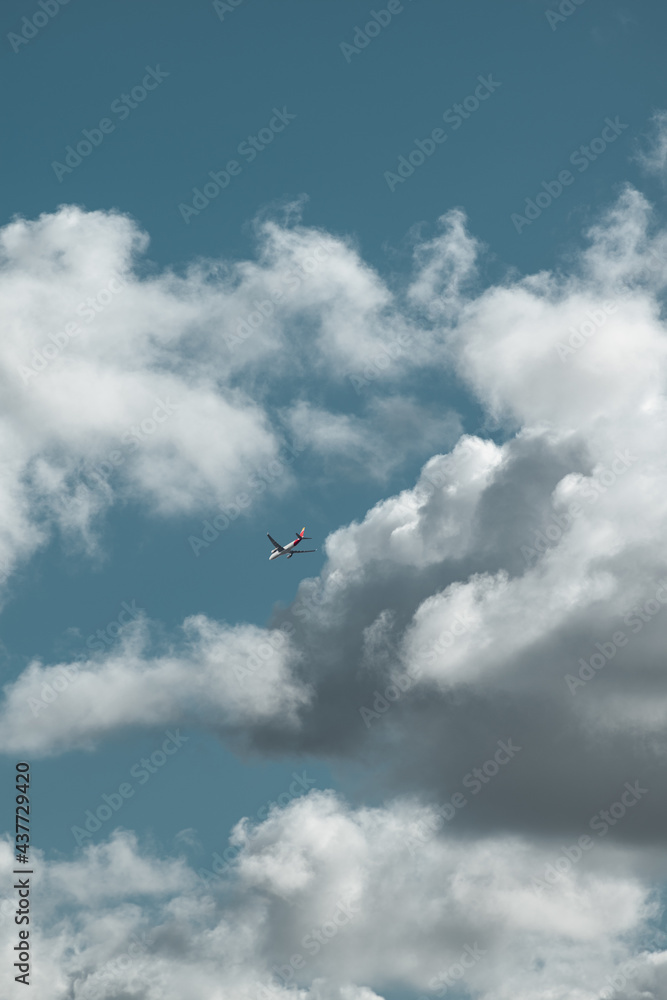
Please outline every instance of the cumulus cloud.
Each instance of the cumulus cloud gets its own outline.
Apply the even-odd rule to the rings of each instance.
[[[62,946],[72,917],[54,917],[44,947],[52,957],[53,981],[81,980],[80,998],[116,995],[103,977],[109,954],[85,965],[100,919],[119,929],[130,912],[150,941],[121,984],[128,995],[248,995],[305,946],[304,938],[350,909],[350,934],[336,931],[294,976],[304,999],[363,1000],[401,984],[434,996],[432,982],[460,968],[467,944],[485,952],[465,973],[467,988],[482,999],[666,996],[665,955],[648,929],[659,912],[651,886],[665,879],[658,851],[667,815],[663,794],[667,600],[664,286],[667,282],[667,238],[642,195],[628,187],[588,234],[586,247],[562,269],[476,288],[478,247],[458,212],[443,218],[437,237],[417,244],[414,275],[403,297],[368,267],[352,244],[297,226],[262,223],[257,261],[231,266],[202,264],[184,277],[136,278],[139,337],[130,344],[110,305],[101,316],[116,333],[72,353],[61,383],[57,359],[25,388],[14,380],[6,431],[13,457],[4,478],[6,551],[22,558],[44,538],[54,497],[72,488],[75,463],[101,460],[111,438],[144,411],[120,403],[129,384],[184,403],[110,481],[80,521],[87,524],[123,490],[143,498],[157,514],[190,509],[234,479],[233,470],[276,448],[259,375],[280,379],[286,357],[339,385],[353,373],[376,385],[358,413],[334,413],[315,392],[281,411],[286,429],[333,462],[364,449],[378,479],[391,465],[390,440],[404,456],[412,452],[389,422],[394,408],[412,426],[427,414],[426,435],[435,445],[416,482],[329,536],[321,577],[302,582],[291,606],[277,610],[266,629],[193,617],[167,651],[151,651],[141,623],[128,628],[118,648],[80,665],[34,663],[6,689],[0,717],[3,749],[41,754],[91,746],[125,726],[199,725],[268,754],[308,752],[339,762],[345,778],[361,760],[387,804],[377,809],[350,808],[331,794],[312,793],[253,828],[242,821],[231,836],[240,849],[232,881],[194,892],[188,867],[167,861],[172,890],[168,900],[99,902],[74,958]],[[95,254],[67,258],[59,229],[85,223],[66,209],[46,222],[10,226],[4,253],[29,285],[75,265],[85,275]],[[460,380],[485,412],[491,433],[458,435],[453,419],[410,404],[410,374],[424,365]],[[212,457],[195,455],[193,442],[221,415],[257,427],[251,459],[228,442]],[[78,364],[96,379],[83,393],[91,428],[51,413]],[[100,227],[119,227],[113,264],[142,243],[127,220],[92,217],[93,242]],[[593,847],[575,863],[562,850],[593,831]],[[177,467],[193,473],[171,478],[158,438],[164,431]],[[551,864],[557,875],[538,898],[531,877],[546,875]],[[109,847],[130,871],[137,846]],[[208,374],[225,357],[235,382]],[[94,849],[85,864],[105,866],[104,850]],[[75,666],[74,677],[59,691],[55,680]],[[40,297],[24,295],[21,318]],[[270,295],[293,284],[293,297]],[[44,685],[58,693],[46,706]]]
[[[123,995],[170,998],[242,997],[311,1000],[371,1000],[398,986],[432,998],[462,984],[482,1000],[527,1000],[546,996],[559,1000],[611,995],[609,983],[620,976],[634,988],[654,989],[664,976],[665,954],[654,923],[660,909],[628,852],[598,841],[580,859],[569,862],[556,844],[534,845],[520,838],[457,839],[453,834],[454,819],[413,802],[397,802],[387,807],[352,809],[331,793],[313,791],[254,826],[243,819],[232,832],[231,841],[242,846],[231,874],[213,878],[208,867],[160,855],[119,829],[106,841],[86,847],[74,861],[38,861],[33,900],[41,915],[32,943],[39,955],[32,988],[38,1000],[73,993],[82,1000],[108,1000]],[[6,885],[12,868],[10,845],[3,844],[0,859]],[[15,938],[14,922],[4,919],[0,932],[7,949]],[[0,973],[7,992],[11,973],[5,966]]]
[[[133,500],[160,516],[190,513],[228,502],[247,486],[250,475],[277,455],[287,433],[266,397],[269,388],[292,383],[296,372],[342,384],[348,371],[356,371],[410,325],[396,305],[394,295],[349,243],[298,223],[298,206],[290,207],[284,221],[257,222],[257,260],[235,262],[199,261],[182,274],[157,270],[146,261],[148,238],[126,215],[67,207],[33,221],[17,219],[0,230],[0,289],[5,331],[0,351],[1,425],[4,457],[0,491],[0,572],[3,578],[47,540],[56,524],[68,540],[94,551],[102,531],[104,515],[112,504]],[[354,434],[344,443],[354,450]]]
[[[199,615],[185,620],[179,644],[159,655],[150,656],[145,650],[150,638],[144,619],[124,626],[113,654],[76,663],[45,666],[34,660],[13,684],[5,686],[7,721],[0,746],[5,753],[21,750],[34,756],[61,751],[69,747],[90,748],[119,728],[143,726],[154,727],[185,715],[194,724],[232,735],[252,732],[253,726],[279,719],[284,728],[297,723],[297,710],[310,700],[309,687],[294,679],[293,663],[299,654],[291,648],[289,630],[267,631],[250,625],[228,626]]]
[[[142,277],[135,270],[138,255],[146,250],[147,238],[125,217],[102,212],[86,213],[71,207],[33,222],[18,220],[5,227],[0,235],[0,296],[7,321],[0,357],[3,402],[1,416],[5,457],[3,483],[2,563],[7,567],[39,546],[53,523],[93,544],[91,524],[115,499],[133,497],[145,501],[153,512],[168,514],[200,507],[203,502],[230,496],[254,464],[267,461],[279,445],[262,409],[241,391],[229,388],[225,372],[219,380],[195,364],[184,365],[185,346],[204,323],[212,337],[214,291],[208,291],[203,275]]]
[[[613,801],[624,781],[641,779],[652,792],[622,828],[623,838],[655,838],[667,817],[658,789],[664,757],[663,649],[667,620],[663,612],[666,520],[664,376],[666,339],[659,302],[667,277],[664,233],[656,229],[646,199],[628,187],[588,235],[588,244],[566,272],[512,279],[474,294],[459,276],[468,274],[476,254],[456,213],[417,258],[431,296],[440,280],[457,309],[425,331],[502,430],[498,441],[465,434],[450,451],[430,457],[414,487],[379,502],[362,521],[336,530],[326,541],[327,560],[320,579],[303,581],[292,606],[276,612],[269,631],[224,627],[199,617],[187,626],[197,634],[185,659],[116,652],[82,668],[80,680],[52,704],[29,748],[42,753],[95,741],[122,725],[198,723],[226,735],[238,730],[263,751],[318,753],[385,761],[380,779],[391,793],[418,788],[439,798],[490,752],[498,739],[514,738],[525,750],[520,761],[493,784],[461,823],[479,828],[576,831],[598,809]],[[359,447],[362,417],[332,417],[306,399],[291,409],[293,430],[336,455]],[[26,743],[27,701],[50,676],[51,666],[34,665],[7,690],[2,718],[5,746],[17,750]],[[304,233],[282,235],[271,223],[266,257],[249,269],[255,277]],[[257,666],[243,694],[235,677],[210,665],[247,663],[252,656]],[[392,398],[369,405],[364,419],[379,435]],[[290,639],[280,651],[267,644],[262,661],[255,650],[281,626]],[[378,284],[364,267],[353,289]],[[343,244],[346,269],[359,259]],[[229,649],[222,653],[220,636],[230,635]],[[406,306],[399,328],[413,315]]]

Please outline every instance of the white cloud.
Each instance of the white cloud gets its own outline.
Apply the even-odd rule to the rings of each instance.
[[[599,842],[559,875],[553,864],[564,856],[558,842],[533,846],[520,838],[457,839],[432,809],[403,801],[381,808],[351,809],[330,793],[310,792],[255,827],[242,821],[230,838],[243,844],[232,877],[205,885],[183,858],[163,858],[139,845],[134,835],[117,830],[108,841],[86,848],[73,862],[36,860],[32,902],[41,915],[31,940],[39,961],[34,963],[33,995],[40,1000],[73,991],[80,1000],[110,1000],[125,993],[171,1000],[225,997],[299,996],[300,1000],[370,1000],[398,987],[432,996],[457,980],[481,1000],[596,998],[644,942],[651,941],[650,954],[638,954],[631,981],[638,989],[656,981],[664,967],[664,954],[650,927],[658,909],[629,852]],[[12,859],[8,843],[0,853],[5,885],[9,884]],[[15,938],[14,922],[4,919],[0,931],[6,950]],[[0,983],[8,993],[11,973],[6,964],[0,972]],[[551,882],[543,889],[534,885],[547,871]]]
[[[335,475],[343,470],[349,477],[355,469],[357,476],[370,476],[382,481],[414,455],[423,455],[452,444],[460,435],[462,429],[460,419],[454,411],[443,412],[435,407],[422,406],[412,398],[399,396],[390,396],[370,399],[366,414],[362,416],[346,413],[332,413],[303,400],[295,404],[285,415],[285,419],[299,448],[310,447],[319,460],[323,460],[325,475]]]
[[[663,956],[642,953],[655,905],[650,885],[664,880],[664,864],[651,850],[664,832],[664,649],[667,614],[656,595],[667,561],[665,330],[660,304],[667,276],[664,232],[656,232],[649,204],[628,188],[588,236],[590,245],[559,274],[544,273],[473,292],[476,249],[456,213],[444,221],[442,234],[416,251],[417,271],[403,306],[351,246],[320,233],[268,223],[260,231],[259,262],[132,282],[136,299],[118,297],[99,317],[101,334],[89,347],[75,347],[24,388],[14,380],[6,398],[5,561],[27,555],[48,529],[48,511],[84,462],[99,462],[155,393],[171,394],[182,406],[124,466],[82,526],[124,489],[161,513],[194,508],[231,483],[238,484],[245,466],[276,447],[264,407],[250,401],[254,379],[282,377],[288,359],[336,383],[407,330],[418,346],[388,368],[389,398],[365,403],[363,413],[332,415],[308,395],[291,409],[292,430],[337,460],[361,449],[381,455],[374,474],[389,466],[392,398],[413,425],[425,414],[396,393],[396,384],[417,366],[452,366],[506,435],[503,444],[468,435],[429,458],[416,484],[329,536],[322,578],[303,582],[292,607],[276,612],[271,629],[222,625],[199,615],[185,622],[186,639],[158,656],[146,648],[141,623],[127,630],[118,648],[86,664],[34,722],[30,706],[60,669],[35,663],[5,690],[0,729],[5,751],[41,754],[94,744],[125,726],[199,725],[272,751],[306,752],[378,763],[376,793],[390,797],[384,809],[347,809],[333,795],[311,794],[270,816],[245,845],[246,823],[232,834],[244,846],[235,868],[242,896],[192,893],[186,867],[166,862],[172,896],[149,904],[115,898],[103,875],[110,852],[147,887],[156,868],[133,861],[131,843],[86,856],[109,903],[98,900],[89,930],[78,928],[76,959],[64,949],[71,918],[53,918],[44,967],[58,984],[78,976],[80,1000],[115,995],[95,944],[108,924],[120,949],[123,924],[150,927],[150,945],[125,974],[121,989],[148,997],[242,995],[344,906],[355,907],[353,934],[337,933],[312,956],[302,983],[317,981],[330,1000],[363,1000],[398,983],[422,991],[476,942],[487,954],[468,971],[467,986],[483,1000],[590,1000],[609,988],[606,976],[625,976],[618,993],[667,997]],[[38,315],[43,283],[55,302],[73,268],[84,296],[100,232],[112,227],[105,265],[125,261],[141,240],[126,220],[65,211],[49,220],[12,227],[4,236],[19,292],[9,345],[15,351],[24,317]],[[519,742],[521,754],[460,811],[448,832],[426,838],[413,856],[405,842],[428,823],[430,807],[399,798],[404,791],[442,802],[508,738]],[[626,781],[639,781],[648,791],[606,840],[537,899],[529,880],[618,801]],[[229,329],[292,280],[294,293],[233,348],[212,330]],[[204,455],[195,446],[220,419],[244,430],[242,446],[230,438]],[[248,395],[209,373],[224,356]],[[417,667],[414,683],[382,703],[376,697]],[[81,423],[66,398],[80,384],[86,421]],[[315,263],[307,280],[289,272],[311,255]],[[121,319],[133,301],[132,337]],[[276,646],[279,625],[289,623],[289,639]],[[313,252],[319,242],[327,251],[322,271]],[[359,709],[380,704],[370,725]],[[436,420],[425,427],[432,440],[441,432]],[[74,247],[79,226],[88,255]]]
[[[664,178],[667,165],[667,110],[658,110],[651,116],[651,129],[644,149],[637,154],[637,160],[647,173],[656,175]]]
[[[667,631],[667,617],[658,615],[637,634],[623,620],[633,604],[651,599],[665,570],[667,526],[664,394],[666,338],[657,300],[667,274],[654,266],[665,236],[654,231],[648,203],[629,188],[589,235],[590,245],[565,275],[540,275],[494,287],[458,303],[454,325],[440,327],[433,340],[447,344],[458,370],[490,412],[518,429],[502,445],[465,435],[451,452],[431,457],[414,488],[378,503],[362,521],[337,530],[326,541],[327,562],[319,581],[303,581],[293,606],[276,614],[274,625],[289,624],[291,640],[248,679],[246,690],[217,664],[244,664],[269,633],[240,625],[231,630],[200,617],[187,626],[195,635],[185,655],[153,657],[139,649],[120,650],[84,667],[80,679],[44,713],[38,736],[29,726],[28,704],[55,668],[34,666],[8,688],[2,717],[5,747],[45,752],[94,743],[119,727],[189,723],[251,738],[279,750],[348,754],[358,747],[383,756],[389,736],[402,749],[400,767],[391,756],[382,774],[390,789],[420,787],[437,795],[474,765],[481,751],[480,733],[491,742],[512,735],[530,747],[526,765],[489,792],[477,823],[501,821],[523,831],[562,822],[575,829],[595,794],[613,801],[620,773],[656,786],[661,758],[659,727],[665,713],[660,650]],[[384,465],[390,440],[399,438],[390,412],[403,413],[412,429],[424,412],[400,396],[369,402],[363,416],[331,415],[306,398],[291,410],[293,430],[338,459],[362,448]],[[460,258],[470,267],[471,252],[456,216],[449,226],[453,249],[439,236],[422,255],[430,283]],[[255,282],[275,260],[284,261],[316,236],[269,227],[268,248],[258,265],[243,265]],[[416,667],[422,668],[416,682],[382,722],[366,727],[360,713],[385,687]],[[598,676],[572,689],[571,682],[620,628],[628,640]],[[625,835],[650,838],[661,825],[665,806],[653,795]],[[616,307],[602,324],[582,325],[611,300]],[[414,726],[424,732],[424,742],[412,740]],[[573,342],[563,360],[556,346]],[[601,738],[589,747],[591,725]],[[508,822],[507,795],[516,805]],[[370,280],[365,270],[353,289]],[[440,432],[434,419],[426,434]],[[577,769],[573,796],[570,769]],[[613,719],[615,742],[607,744]]]
[[[7,324],[0,355],[3,402],[0,412],[4,446],[3,562],[7,567],[42,544],[53,521],[68,531],[82,531],[89,545],[95,544],[90,524],[120,494],[141,498],[158,513],[184,512],[233,495],[255,465],[266,461],[278,448],[278,440],[262,410],[240,391],[227,388],[224,370],[219,380],[184,362],[185,341],[192,339],[216,296],[196,274],[182,282],[169,275],[141,279],[133,270],[136,256],[148,241],[127,218],[66,208],[31,223],[19,219],[0,233],[3,261],[0,270],[0,295]]]
[[[115,501],[139,500],[155,515],[192,513],[233,500],[256,468],[266,466],[285,441],[278,420],[263,401],[267,384],[293,383],[295,371],[340,383],[349,369],[355,370],[409,325],[382,281],[347,243],[294,222],[294,206],[284,226],[270,220],[257,226],[258,260],[233,263],[202,261],[180,276],[167,271],[156,273],[141,263],[149,240],[127,216],[66,207],[32,222],[18,219],[0,231],[0,295],[5,331],[0,349],[0,427],[3,439],[3,475],[0,481],[0,571],[4,576],[45,542],[57,523],[70,541],[80,541],[91,551],[97,546],[104,514]]]
[[[440,217],[438,221],[441,233],[428,242],[418,242],[415,248],[416,275],[409,289],[409,299],[433,319],[450,319],[456,316],[465,301],[464,292],[476,275],[477,259],[481,248],[480,243],[467,233],[465,213],[457,208]]]
[[[309,699],[308,687],[293,679],[292,670],[298,654],[291,647],[289,634],[276,629],[273,633],[250,625],[228,626],[215,623],[200,615],[185,620],[180,648],[156,657],[146,655],[147,632],[143,620],[124,626],[117,646],[110,655],[80,663],[47,666],[34,661],[14,683],[5,686],[5,725],[0,745],[5,753],[19,748],[35,756],[72,747],[91,747],[119,727],[160,726],[185,715],[191,723],[231,734],[277,719],[288,728],[296,724],[297,712]]]

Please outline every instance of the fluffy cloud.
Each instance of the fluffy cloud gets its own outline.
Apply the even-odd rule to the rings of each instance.
[[[5,448],[0,560],[7,568],[42,542],[53,522],[92,545],[91,523],[118,497],[141,499],[158,514],[186,511],[231,495],[254,465],[266,461],[279,445],[262,409],[245,395],[193,363],[184,364],[187,343],[196,339],[202,323],[213,336],[211,310],[217,296],[199,273],[179,281],[174,275],[141,278],[134,269],[137,255],[146,248],[147,239],[123,216],[66,208],[31,223],[19,219],[1,232],[0,298],[7,321],[0,357],[3,402],[0,417]]]
[[[347,372],[358,370],[408,327],[392,294],[349,244],[298,224],[298,206],[290,207],[284,224],[268,220],[257,226],[257,260],[236,262],[203,261],[179,275],[145,265],[148,237],[126,216],[67,207],[31,222],[19,219],[0,230],[0,291],[5,331],[0,349],[0,428],[3,440],[3,472],[0,481],[0,573],[5,579],[17,562],[30,556],[58,525],[68,540],[94,550],[102,529],[102,517],[112,504],[129,500],[141,502],[150,513],[166,516],[203,510],[230,501],[246,486],[250,475],[277,454],[286,436],[266,397],[268,386],[292,385],[296,372],[342,384]],[[344,444],[354,450],[354,436]]]
[[[191,618],[172,651],[151,653],[140,623],[128,629],[118,647],[79,668],[34,724],[30,703],[68,667],[34,664],[5,690],[0,729],[4,750],[39,754],[92,745],[124,726],[199,725],[267,752],[309,752],[343,762],[372,764],[376,792],[390,800],[382,809],[350,809],[333,796],[312,793],[253,828],[242,822],[232,836],[241,849],[232,882],[195,891],[188,867],[165,861],[168,898],[153,893],[151,904],[115,898],[101,873],[109,850],[149,888],[151,864],[131,861],[136,844],[90,849],[85,859],[110,902],[97,901],[89,931],[55,914],[45,943],[55,982],[78,981],[81,1000],[98,995],[257,995],[257,983],[306,947],[302,940],[349,907],[351,933],[332,933],[299,975],[300,1000],[314,1000],[313,983],[327,1000],[362,1000],[400,983],[433,996],[432,981],[460,968],[466,945],[485,952],[466,972],[467,988],[484,999],[527,998],[667,997],[664,954],[646,938],[658,910],[650,885],[664,881],[664,863],[655,849],[664,832],[664,647],[667,634],[665,335],[661,298],[667,279],[667,241],[643,196],[626,188],[564,273],[543,273],[475,290],[477,248],[457,212],[442,219],[439,236],[416,247],[415,275],[404,297],[390,291],[349,244],[302,228],[265,224],[257,262],[137,281],[135,340],[111,323],[113,303],[99,317],[113,329],[58,370],[57,359],[25,388],[13,381],[6,430],[14,459],[5,478],[5,543],[15,559],[40,543],[55,496],[70,490],[76,462],[100,460],[110,439],[144,411],[121,404],[128,386],[195,402],[171,416],[90,504],[86,523],[125,489],[160,513],[190,509],[219,491],[245,463],[276,448],[260,393],[251,392],[261,373],[279,380],[287,357],[339,385],[386,354],[382,387],[397,401],[396,384],[424,365],[460,379],[485,410],[496,440],[469,434],[436,450],[414,484],[328,537],[322,577],[302,582],[292,606],[276,612],[267,630]],[[372,389],[359,414],[335,415],[311,397],[281,412],[292,432],[338,461],[371,433],[379,476],[387,467],[386,405]],[[53,219],[5,233],[12,267],[45,280],[70,259],[54,235],[70,216],[66,210]],[[214,459],[195,454],[194,443],[221,414],[257,427],[251,459],[228,440]],[[105,963],[128,949],[120,929],[131,913],[150,941],[118,986],[105,982]],[[95,379],[83,392],[90,427],[53,403],[71,390],[77,364]],[[125,226],[117,244],[127,256],[138,236],[125,220],[92,217],[92,227]],[[585,861],[559,861],[598,822],[596,837]],[[248,395],[207,373],[223,356]],[[104,936],[100,920],[113,929],[116,952],[88,951]],[[531,880],[564,866],[538,897]],[[438,830],[433,806],[457,815]],[[28,315],[40,296],[25,294],[19,315]],[[82,252],[76,267],[85,275],[95,255]],[[210,334],[224,318],[231,342]],[[62,942],[80,934],[74,959]],[[289,302],[270,294],[294,283]],[[171,307],[163,328],[157,321],[166,299]],[[386,351],[401,338],[415,350]],[[306,333],[314,348],[299,354]],[[170,451],[156,443],[164,430]]]
[[[48,666],[33,661],[15,683],[5,688],[7,720],[12,712],[14,721],[4,729],[1,746],[4,752],[22,751],[35,755],[58,752],[68,747],[89,748],[118,728],[161,725],[163,721],[185,715],[195,724],[207,726],[230,735],[252,731],[254,727],[280,719],[287,728],[296,724],[298,710],[309,701],[309,688],[294,679],[292,666],[298,655],[290,646],[290,630],[267,631],[251,626],[228,626],[215,623],[200,615],[186,619],[179,645],[160,656],[147,656],[148,629],[142,618],[124,627],[113,655],[80,663]]]
[[[276,807],[258,827],[241,820],[230,839],[242,846],[231,876],[213,879],[181,858],[157,857],[130,834],[117,830],[108,841],[86,847],[74,861],[38,861],[33,903],[41,915],[32,944],[39,955],[32,988],[38,1000],[73,994],[80,1000],[110,1000],[123,994],[170,1000],[187,995],[197,1000],[212,996],[312,1000],[372,1000],[390,989],[406,988],[433,998],[462,983],[481,1000],[567,1000],[611,995],[610,983],[622,976],[631,987],[659,997],[666,959],[653,925],[658,906],[629,853],[598,840],[578,860],[570,846],[570,862],[558,844],[532,845],[520,838],[456,839],[454,819],[413,802],[394,803],[391,807],[351,809],[331,793],[311,792],[281,810]],[[0,931],[6,951],[15,941],[14,921],[4,920]],[[12,859],[8,843],[0,856],[4,884],[9,884]],[[8,993],[11,973],[5,964],[0,976]]]
[[[465,214],[459,209],[455,209],[438,219],[440,233],[430,241],[418,241],[415,246],[415,275],[408,291],[408,299],[433,320],[452,319],[458,315],[472,281],[477,275],[477,261],[482,245],[467,232]]]
[[[666,340],[658,300],[665,283],[665,234],[653,228],[649,205],[629,188],[589,235],[589,245],[567,273],[514,280],[473,295],[465,285],[477,251],[457,214],[442,222],[442,234],[419,251],[412,299],[445,301],[441,318],[427,333],[505,432],[502,444],[466,434],[450,452],[431,457],[414,487],[378,503],[361,521],[335,531],[326,542],[327,561],[320,579],[303,581],[292,607],[277,612],[271,626],[290,633],[284,648],[255,652],[272,633],[236,627],[224,649],[225,628],[200,617],[187,627],[197,633],[186,656],[160,657],[121,650],[82,667],[79,680],[45,712],[39,734],[28,738],[29,703],[54,668],[35,665],[7,689],[2,718],[5,747],[43,753],[94,742],[121,725],[199,724],[224,734],[243,732],[257,747],[387,760],[381,778],[392,793],[419,788],[439,798],[491,752],[497,740],[512,738],[525,749],[521,760],[462,819],[464,826],[577,831],[597,809],[613,802],[625,780],[641,780],[652,792],[622,828],[624,837],[650,839],[663,827],[667,810],[659,794],[665,716],[662,649],[667,631],[664,598],[666,517],[664,377]],[[243,265],[254,283],[306,237],[272,227],[259,265]],[[296,431],[321,445],[327,415],[306,399],[290,411]],[[359,444],[360,417],[334,419],[330,451],[341,454]],[[258,665],[243,692],[234,673],[254,655]],[[378,284],[363,267],[351,290]],[[358,260],[349,248],[339,246],[346,272]],[[211,663],[227,665],[223,681]],[[367,414],[384,412],[378,399]]]

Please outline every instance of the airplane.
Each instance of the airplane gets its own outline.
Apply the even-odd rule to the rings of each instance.
[[[288,560],[295,554],[301,554],[318,551],[316,549],[312,550],[297,550],[295,547],[304,539],[310,540],[309,536],[304,536],[305,528],[304,526],[300,532],[296,533],[297,537],[292,541],[283,547],[267,532],[267,536],[274,547],[269,557],[270,561],[275,559],[286,553]]]

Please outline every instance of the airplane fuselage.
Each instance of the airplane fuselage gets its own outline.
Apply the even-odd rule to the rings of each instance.
[[[282,549],[273,549],[269,557],[270,561],[275,559],[282,555],[289,554],[291,551],[301,540],[299,537],[283,547]]]

